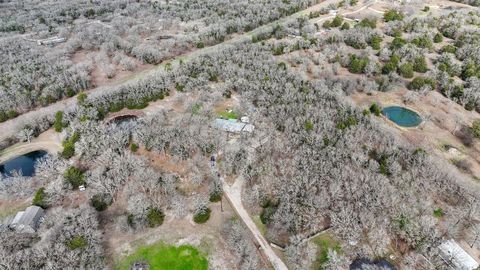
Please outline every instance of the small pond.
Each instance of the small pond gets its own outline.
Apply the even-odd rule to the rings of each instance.
[[[37,160],[45,156],[48,153],[44,151],[35,151],[30,153],[17,157],[6,162],[0,165],[0,174],[7,176],[11,176],[13,171],[21,171],[23,176],[33,176],[35,172],[35,164]]]
[[[110,120],[111,123],[116,123],[118,125],[125,123],[133,122],[137,121],[138,117],[134,115],[120,115],[122,116],[118,116]]]
[[[368,266],[372,266],[381,267],[381,269],[390,270],[396,270],[395,266],[391,264],[391,263],[384,259],[376,260],[371,260],[367,258],[360,258],[353,261],[350,266],[350,270],[359,270],[364,269]]]
[[[387,118],[395,123],[400,126],[405,127],[414,127],[419,125],[422,121],[421,117],[415,112],[406,108],[398,106],[389,106],[391,107],[387,107],[382,110],[382,114],[386,116]]]
[[[134,115],[121,115],[123,116],[118,116],[110,120],[109,120],[108,124],[115,124],[116,128],[125,129],[131,129],[135,128],[138,123],[138,117]]]

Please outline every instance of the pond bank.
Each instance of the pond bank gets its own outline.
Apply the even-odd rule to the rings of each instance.
[[[45,151],[39,150],[41,151],[36,151],[25,154],[12,159],[4,163],[0,164],[0,174],[7,176],[12,176],[14,171],[19,172],[24,176],[33,176],[35,172],[35,165],[37,161],[49,153]]]
[[[16,157],[27,154],[32,152],[41,150],[45,151],[49,153],[56,153],[62,150],[62,146],[61,142],[60,135],[51,129],[43,133],[38,137],[29,142],[18,143],[7,148],[0,152],[0,164],[4,163]]]
[[[402,127],[410,128],[418,126],[422,123],[422,119],[419,113],[405,107],[399,106],[389,106],[382,109],[382,114],[391,121],[398,125]]]

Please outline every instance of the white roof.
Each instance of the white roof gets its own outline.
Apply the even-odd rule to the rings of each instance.
[[[455,242],[452,238],[451,240],[446,241],[439,246],[440,251],[442,252],[445,257],[443,257],[454,265],[456,269],[463,270],[471,270],[476,269],[480,265],[470,255]]]
[[[215,119],[214,126],[219,129],[221,129],[228,132],[238,133],[243,132],[253,132],[254,128],[254,126],[253,125],[240,122],[238,122],[234,119],[227,120],[223,119]]]

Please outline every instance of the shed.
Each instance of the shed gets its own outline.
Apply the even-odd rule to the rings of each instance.
[[[44,210],[37,206],[28,206],[25,211],[21,211],[17,213],[15,217],[10,224],[10,227],[14,228],[15,230],[29,232],[34,233],[37,229],[39,224],[43,219],[44,214]]]
[[[470,270],[475,269],[479,267],[479,263],[473,258],[462,248],[457,244],[455,240],[451,239],[451,240],[446,241],[439,246],[439,249],[442,257],[447,263],[452,264],[455,269],[464,270]]]
[[[61,37],[56,36],[41,40],[37,40],[37,44],[40,45],[52,45],[64,42],[66,41],[66,39],[62,37]]]
[[[214,127],[228,132],[237,133],[245,132],[252,133],[254,130],[254,126],[250,124],[239,122],[237,120],[233,119],[228,120],[217,118],[219,119],[215,119],[214,126]]]
[[[331,9],[330,11],[329,9],[329,14],[332,15],[336,16],[338,14],[338,10]]]

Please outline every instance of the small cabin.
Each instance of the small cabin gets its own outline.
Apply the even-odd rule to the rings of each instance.
[[[15,217],[10,224],[10,228],[17,230],[17,231],[33,233],[38,229],[39,224],[43,221],[44,213],[45,212],[41,207],[35,206],[29,206],[23,211],[18,212]]]
[[[246,123],[242,122],[239,122],[235,119],[228,119],[230,120],[223,119],[217,118],[219,119],[215,119],[214,126],[216,128],[225,131],[233,133],[244,133],[244,132],[248,133],[252,133],[254,130],[254,126],[251,124]]]
[[[329,14],[335,16],[338,14],[338,10],[334,9],[330,10],[329,9]]]
[[[37,44],[40,45],[54,45],[56,44],[65,42],[66,40],[65,38],[61,37],[54,36],[54,37],[49,38],[41,40],[37,40]]]

